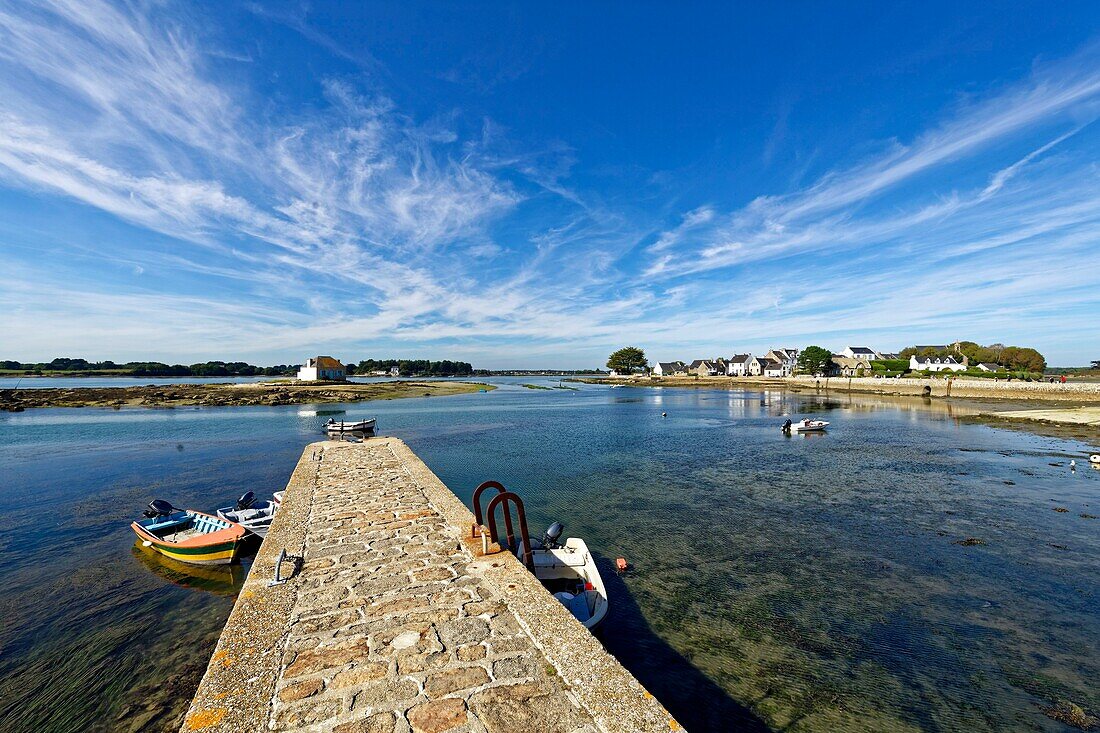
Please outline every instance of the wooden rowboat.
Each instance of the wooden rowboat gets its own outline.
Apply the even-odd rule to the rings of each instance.
[[[207,514],[193,510],[179,510],[162,500],[153,500],[145,514],[146,518],[132,523],[131,527],[144,546],[172,559],[189,564],[204,565],[233,563],[247,530],[238,524]]]

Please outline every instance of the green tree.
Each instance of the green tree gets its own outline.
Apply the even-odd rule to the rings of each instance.
[[[819,346],[808,346],[800,352],[797,361],[798,372],[802,374],[817,375],[821,375],[825,374],[831,363],[832,353],[828,350]]]
[[[606,365],[608,368],[620,374],[628,374],[647,369],[648,363],[644,351],[636,347],[629,346],[620,349],[612,353],[609,358]]]

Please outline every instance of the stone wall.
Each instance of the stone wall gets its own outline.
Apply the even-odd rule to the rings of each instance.
[[[781,380],[787,385],[835,391],[854,391],[883,394],[922,395],[928,387],[934,397],[953,397],[1032,400],[1067,401],[1082,403],[1100,402],[1100,383],[1059,383],[1014,381],[1010,382],[978,379],[932,379],[894,378],[878,379],[870,377],[854,378],[836,377],[824,378],[796,376]]]

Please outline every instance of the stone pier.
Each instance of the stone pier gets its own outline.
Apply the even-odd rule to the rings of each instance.
[[[631,732],[679,730],[676,720],[508,553],[481,556],[481,544],[467,540],[474,519],[463,503],[398,439],[381,438],[362,443],[322,442],[307,447],[288,484],[284,502],[258,554],[185,719],[183,731],[332,731],[336,733],[519,733]],[[300,568],[285,584],[269,586],[280,550],[303,558]],[[282,572],[288,576],[295,566],[285,561]]]

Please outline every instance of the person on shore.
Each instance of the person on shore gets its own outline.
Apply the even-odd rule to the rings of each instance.
[[[1061,384],[1066,384],[1067,380],[1066,375],[1062,374],[1064,375],[1061,375],[1060,380]]]

